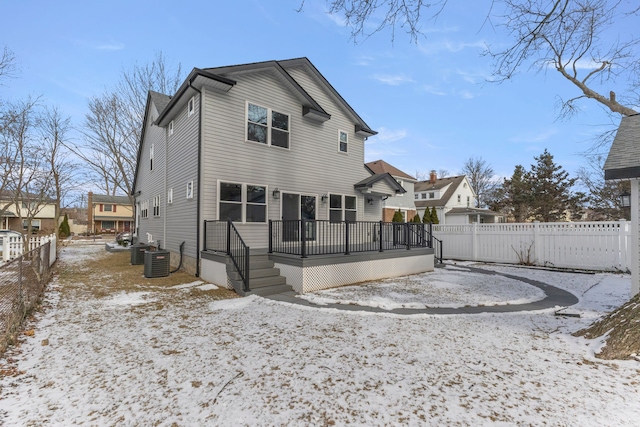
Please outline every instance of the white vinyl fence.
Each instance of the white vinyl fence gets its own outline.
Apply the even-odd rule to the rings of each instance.
[[[445,225],[433,225],[433,235],[443,242],[443,258],[448,259],[523,264],[592,270],[615,271],[629,271],[631,243],[630,223],[624,220],[607,222],[511,223],[491,224]]]
[[[25,245],[22,237],[10,235],[0,236],[0,250],[2,254],[0,261],[6,262],[20,256],[25,252],[27,252],[43,245],[48,242],[51,242],[51,249],[49,253],[49,265],[52,265],[56,258],[56,249],[57,239],[55,234],[43,236],[36,236],[29,238],[26,250],[25,249]]]

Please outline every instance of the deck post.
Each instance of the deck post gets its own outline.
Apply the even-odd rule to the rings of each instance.
[[[301,219],[300,223],[301,225],[300,235],[301,237],[301,258],[305,258],[307,257],[306,250],[306,239],[307,241],[306,234],[306,223],[305,219]]]
[[[350,253],[349,248],[350,241],[349,243],[349,232],[350,234],[349,227],[349,222],[345,220],[344,222],[345,226],[345,250],[344,254],[347,255],[351,254]]]

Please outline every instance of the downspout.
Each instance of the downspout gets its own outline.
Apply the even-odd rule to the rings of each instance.
[[[204,106],[202,92],[191,84],[193,79],[189,81],[189,87],[196,91],[200,96],[199,102],[200,102],[198,130],[198,145],[197,168],[197,196],[197,216],[196,223],[197,221],[196,234],[196,269],[195,276],[200,277],[200,243],[201,211],[201,169],[202,147],[202,122]]]

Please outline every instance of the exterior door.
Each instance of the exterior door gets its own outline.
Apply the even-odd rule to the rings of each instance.
[[[316,196],[303,195],[283,192],[282,197],[283,241],[297,241],[300,239],[299,232],[299,220],[303,219],[308,221],[312,221],[316,219]],[[315,240],[315,223],[310,222],[306,224],[306,232],[307,240]]]

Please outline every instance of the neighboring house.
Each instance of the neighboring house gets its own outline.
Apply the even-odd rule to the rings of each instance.
[[[413,177],[382,160],[377,160],[364,164],[373,176],[378,176],[388,174],[392,176],[396,181],[403,191],[397,190],[395,195],[391,197],[383,199],[382,216],[382,220],[386,222],[391,222],[396,211],[401,211],[404,221],[408,221],[412,220],[416,213],[416,207],[414,201],[414,184],[418,181]]]
[[[630,181],[631,187],[630,206],[632,239],[631,244],[631,256],[632,260],[631,269],[632,282],[631,291],[632,296],[640,293],[640,273],[639,269],[640,261],[640,187],[640,114],[623,117],[609,152],[604,168],[604,180]]]
[[[133,211],[129,196],[121,196],[99,195],[88,192],[87,233],[99,234],[104,233],[117,233],[127,231],[131,231],[133,223]]]
[[[251,249],[251,256],[272,249],[268,257],[288,283],[298,292],[433,269],[433,250],[425,248],[392,252],[375,249],[393,236],[393,243],[411,247],[411,241],[398,239],[399,232],[387,233],[380,228],[382,200],[404,190],[388,173],[374,177],[364,165],[364,140],[376,134],[348,104],[307,58],[203,69],[194,68],[175,94],[148,93],[134,183],[135,209],[135,230],[139,241],[170,251],[170,263],[220,286],[236,286],[228,271],[224,252],[231,234]],[[353,251],[362,250],[365,255],[351,254],[344,236],[352,236]],[[250,272],[251,283],[258,283],[252,277],[265,272]],[[321,252],[328,255],[322,258],[312,256]],[[238,261],[233,248],[231,259]],[[237,268],[240,275],[245,260]]]
[[[56,204],[55,200],[47,198],[43,200],[39,200],[35,197],[28,197],[15,201],[14,193],[9,191],[0,192],[0,205],[4,209],[0,219],[0,229],[12,230],[19,232],[26,232],[28,228],[28,218],[31,217],[31,224],[32,232],[38,232],[49,233],[54,232],[56,228],[54,223]]]
[[[438,179],[435,171],[431,171],[429,180],[415,183],[414,188],[414,197],[415,205],[419,214],[422,218],[426,209],[436,208],[439,223],[451,225],[477,223],[495,223],[504,221],[504,216],[499,213],[485,209],[475,208],[476,196],[466,176],[457,176]]]

